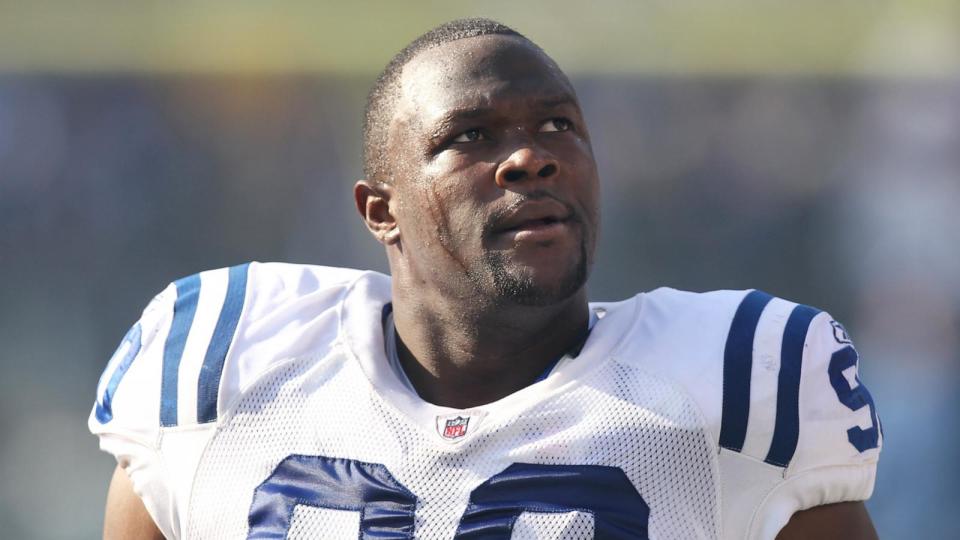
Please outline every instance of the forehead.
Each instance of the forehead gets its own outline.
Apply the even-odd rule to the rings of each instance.
[[[443,117],[451,111],[483,107],[495,107],[498,102],[506,101],[566,98],[575,103],[573,89],[566,77],[556,64],[540,50],[525,40],[514,36],[488,35],[452,41],[423,51],[417,55],[404,67],[400,80],[400,92],[396,112],[400,119],[416,118],[424,122]]]

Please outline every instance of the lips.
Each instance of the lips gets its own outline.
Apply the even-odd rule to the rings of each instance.
[[[553,217],[544,217],[546,218],[533,219],[524,221],[518,224],[498,231],[498,232],[503,233],[525,230],[533,230],[546,228],[551,225],[565,223],[568,219],[561,219]]]
[[[560,224],[564,224],[571,220],[573,215],[569,209],[558,201],[547,200],[524,202],[508,211],[496,224],[492,231],[496,234],[501,234],[520,231],[548,229]]]

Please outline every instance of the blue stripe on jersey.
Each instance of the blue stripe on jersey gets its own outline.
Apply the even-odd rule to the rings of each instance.
[[[230,268],[226,296],[201,368],[198,384],[197,419],[199,423],[207,423],[215,420],[217,416],[218,391],[226,355],[232,341],[244,304],[249,263]]]
[[[720,439],[720,446],[739,452],[744,444],[749,414],[752,363],[754,338],[759,319],[764,309],[773,297],[765,292],[754,290],[744,297],[735,314],[729,331],[724,353],[722,412]]]
[[[163,427],[177,426],[177,414],[178,380],[179,368],[184,349],[196,312],[201,286],[200,275],[193,275],[180,279],[174,283],[177,291],[177,298],[174,305],[174,312],[170,330],[164,345],[162,372],[160,422]]]
[[[785,327],[781,350],[781,361],[778,379],[777,404],[774,433],[769,451],[764,461],[777,466],[786,467],[794,455],[797,446],[799,431],[799,393],[803,355],[808,329],[812,320],[820,311],[809,306],[799,305],[792,311]]]
[[[95,415],[99,423],[104,424],[112,420],[112,399],[121,380],[132,364],[141,347],[142,328],[138,321],[128,332],[123,339],[116,354],[126,346],[128,347],[124,355],[117,364],[103,392],[96,404]]]

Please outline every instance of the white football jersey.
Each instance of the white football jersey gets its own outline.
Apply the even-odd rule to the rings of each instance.
[[[882,437],[873,401],[857,377],[857,354],[842,327],[823,312],[754,291],[721,291],[699,294],[662,288],[621,302],[590,304],[598,320],[578,356],[566,355],[543,379],[496,402],[462,411],[423,402],[387,357],[383,328],[390,301],[390,278],[374,272],[276,263],[253,263],[201,273],[175,282],[155,298],[125,338],[102,377],[89,427],[126,471],[152,517],[167,538],[478,539],[771,539],[796,511],[828,503],[866,499],[871,495]]]

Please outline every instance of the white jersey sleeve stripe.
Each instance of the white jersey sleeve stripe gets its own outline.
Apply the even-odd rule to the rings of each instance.
[[[762,461],[769,451],[775,427],[777,392],[781,353],[784,331],[788,318],[797,304],[778,298],[773,298],[763,312],[758,323],[753,348],[753,363],[751,372],[750,403],[749,416],[745,440],[741,452]]]
[[[819,310],[778,299],[760,291],[753,291],[744,296],[733,318],[724,352],[723,393],[720,446],[759,459],[778,467],[787,467],[796,450],[799,436],[799,389],[808,328]]]
[[[160,425],[166,427],[177,425],[179,368],[188,336],[195,316],[201,287],[201,281],[199,275],[193,275],[180,279],[174,283],[177,292],[172,323],[164,345],[161,386],[161,398]]]
[[[721,429],[719,439],[720,446],[738,452],[742,449],[746,435],[750,408],[750,395],[754,340],[758,322],[764,309],[773,297],[761,291],[755,290],[746,295],[740,304],[732,320],[724,352]]]
[[[799,397],[802,362],[806,345],[806,338],[811,321],[820,311],[807,305],[798,305],[791,313],[784,331],[781,352],[781,364],[778,379],[776,418],[774,434],[769,451],[764,461],[777,466],[786,467],[790,462],[796,450],[799,436]]]
[[[178,397],[178,426],[197,424],[198,383],[205,355],[213,336],[220,312],[226,296],[228,279],[227,268],[200,272],[201,288],[196,312],[190,332],[185,345],[179,368]]]
[[[197,389],[197,421],[201,423],[211,422],[217,419],[218,395],[223,368],[227,353],[233,340],[245,301],[249,263],[229,268],[227,290],[222,309],[207,350],[201,371]]]

